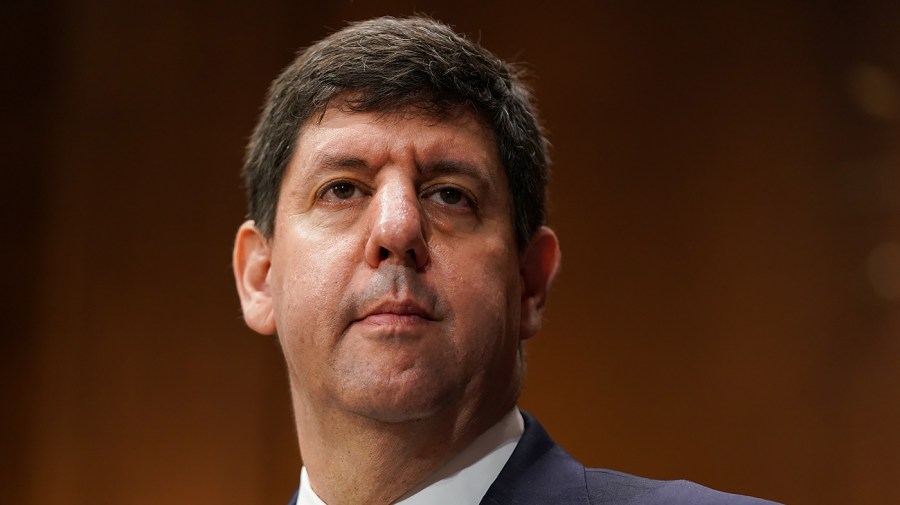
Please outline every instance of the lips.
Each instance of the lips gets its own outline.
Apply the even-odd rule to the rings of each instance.
[[[354,321],[374,325],[407,326],[421,324],[434,320],[433,314],[422,306],[414,301],[394,301],[382,302],[364,312],[362,316]]]

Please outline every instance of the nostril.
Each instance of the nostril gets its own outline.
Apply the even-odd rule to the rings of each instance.
[[[407,253],[411,260],[415,263],[416,259],[416,253],[414,249],[409,249],[407,252]]]
[[[389,256],[389,252],[386,248],[382,247],[380,247],[379,252],[379,257],[381,261],[386,260]]]

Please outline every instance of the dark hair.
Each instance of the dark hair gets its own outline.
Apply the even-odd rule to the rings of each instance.
[[[545,219],[545,192],[548,168],[545,140],[520,70],[455,32],[446,24],[424,17],[397,18],[383,17],[353,24],[327,37],[303,51],[270,86],[265,106],[248,147],[243,171],[249,199],[249,215],[267,238],[272,236],[281,181],[301,128],[315,113],[320,112],[339,94],[348,93],[347,107],[354,111],[390,111],[409,106],[421,107],[431,114],[441,115],[462,107],[473,107],[494,133],[500,160],[505,169],[510,189],[514,227],[518,246],[522,248]]]

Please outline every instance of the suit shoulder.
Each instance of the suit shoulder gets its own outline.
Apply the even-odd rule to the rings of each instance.
[[[640,477],[612,470],[585,468],[585,481],[592,503],[614,503],[618,505],[778,505],[773,502],[756,498],[717,491],[686,480],[676,480],[666,481]]]

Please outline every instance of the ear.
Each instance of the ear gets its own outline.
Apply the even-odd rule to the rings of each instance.
[[[549,289],[559,270],[561,255],[557,238],[554,232],[546,226],[542,226],[534,234],[525,250],[520,253],[520,271],[523,287],[521,305],[520,339],[526,339],[536,334],[542,324],[543,312]]]
[[[239,228],[235,241],[233,253],[233,269],[238,292],[240,297],[244,319],[247,325],[256,332],[267,335],[274,334],[276,330],[274,316],[273,303],[268,283],[268,276],[271,264],[271,251],[269,242],[257,228],[252,220],[248,220]]]

